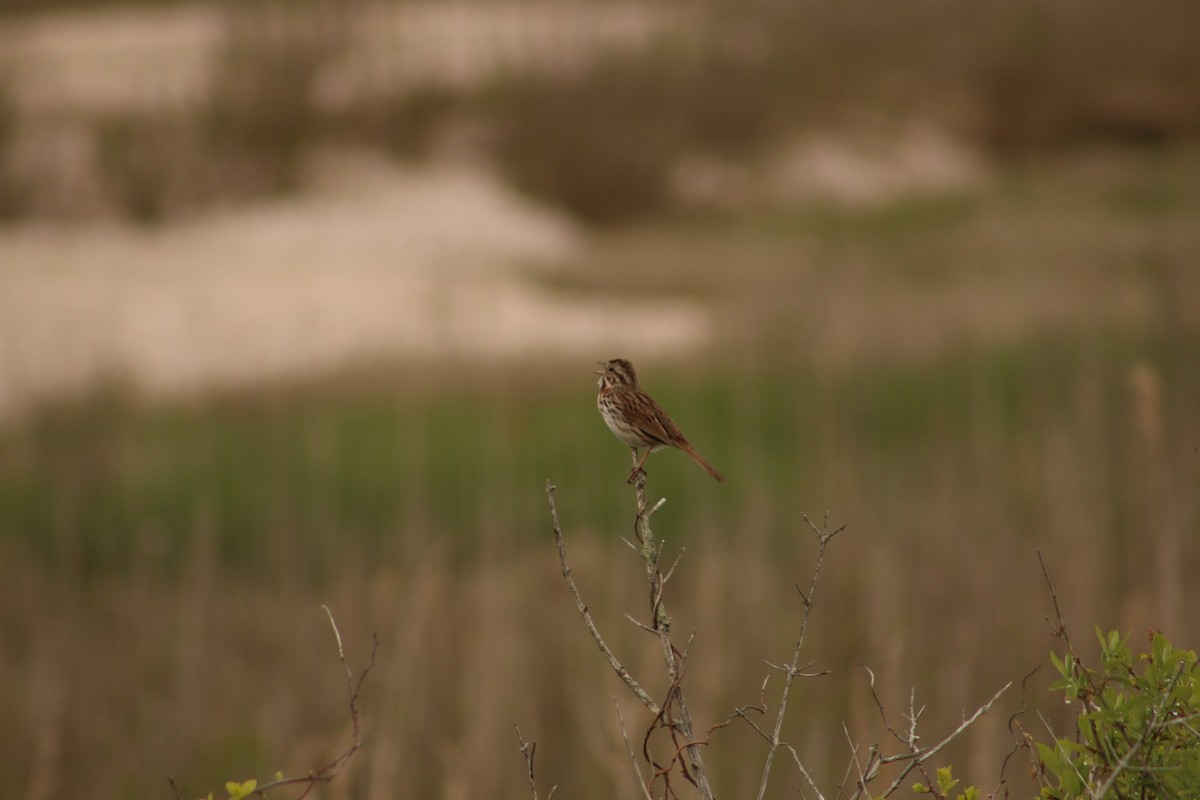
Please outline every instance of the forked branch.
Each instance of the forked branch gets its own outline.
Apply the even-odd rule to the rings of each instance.
[[[536,750],[536,742],[528,742],[523,738],[518,725],[514,724],[515,732],[518,740],[519,748],[525,762],[532,800],[539,800],[535,777],[534,761]],[[547,800],[552,800],[558,786],[553,786],[547,796]]]
[[[554,535],[558,551],[562,573],[567,583],[570,592],[590,634],[612,669],[651,713],[657,715],[662,712],[660,706],[640,685],[618,659],[604,640],[580,594],[569,565],[565,544],[553,494],[556,487],[547,479],[546,488]]]
[[[826,512],[823,526],[819,528],[802,512],[801,516],[816,535],[818,548],[816,561],[807,593],[797,587],[803,602],[803,610],[791,660],[783,670],[785,678],[774,726],[768,740],[768,751],[762,773],[757,798],[761,800],[765,797],[776,752],[781,745],[781,730],[795,678],[804,674],[799,665],[809,619],[813,606],[826,548],[833,538],[845,529],[845,525],[829,532],[829,516]],[[823,796],[817,788],[811,777],[809,770],[804,766],[796,753],[792,750],[793,757],[810,786],[822,800]]]
[[[896,738],[907,747],[907,751],[885,756],[876,745],[870,749],[867,766],[859,771],[854,793],[850,796],[852,800],[865,796],[888,797],[899,788],[914,769],[923,769],[923,765],[960,736],[981,717],[990,710],[993,705],[1012,685],[1011,681],[1003,686],[985,703],[979,707],[968,717],[964,717],[958,727],[932,747],[922,748],[918,746],[919,739],[916,728],[920,712],[914,708],[916,702],[910,695],[910,709],[907,717],[909,724],[905,733],[898,733],[888,720],[884,707],[875,690],[873,673],[864,666],[870,676],[870,688],[872,696],[886,728]],[[870,783],[878,777],[882,768],[888,765],[902,763],[903,767],[886,789],[877,795],[873,792],[868,794],[867,789]],[[926,775],[927,786],[932,783]]]
[[[356,678],[346,659],[342,638],[332,611],[328,606],[322,605],[333,631],[337,646],[338,658],[345,672],[349,711],[352,727],[351,742],[343,752],[327,764],[301,777],[280,777],[261,785],[257,785],[245,796],[265,798],[270,790],[288,786],[298,787],[302,789],[295,800],[302,800],[309,795],[318,783],[330,783],[341,774],[347,763],[362,746],[358,701],[363,683],[375,663],[378,641],[377,635],[373,635],[371,652],[367,664]],[[177,800],[182,797],[173,778],[168,779]]]
[[[635,532],[642,546],[641,552],[645,565],[650,598],[651,628],[658,636],[671,686],[662,707],[646,734],[647,741],[657,727],[669,730],[674,748],[672,757],[664,767],[658,766],[652,782],[660,777],[664,783],[664,796],[671,792],[669,781],[672,767],[677,763],[684,778],[695,786],[705,800],[712,800],[713,795],[701,749],[708,742],[697,740],[682,685],[682,681],[688,646],[682,654],[670,639],[671,619],[663,600],[666,583],[678,562],[678,558],[665,577],[659,567],[662,543],[656,540],[650,525],[650,519],[663,505],[665,498],[650,507],[645,490],[646,473],[635,469],[634,484],[636,501]],[[635,449],[632,454],[637,467],[637,454]]]

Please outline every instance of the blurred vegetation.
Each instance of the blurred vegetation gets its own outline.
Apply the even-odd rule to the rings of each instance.
[[[1107,627],[1161,627],[1183,647],[1197,635],[1200,594],[1170,595],[1162,564],[1186,580],[1200,570],[1197,266],[1200,261],[1198,124],[1200,3],[1154,0],[1132,13],[1117,0],[1007,0],[984,7],[926,0],[879,8],[858,2],[755,3],[750,7],[711,0],[642,51],[612,53],[573,73],[504,70],[482,88],[418,87],[329,112],[313,102],[318,75],[351,41],[339,5],[233,7],[211,94],[196,106],[95,120],[97,171],[125,216],[159,222],[222,202],[293,190],[306,149],[329,142],[367,143],[419,158],[465,129],[520,187],[596,223],[641,222],[605,232],[575,271],[546,280],[562,291],[702,298],[717,310],[719,347],[701,364],[643,369],[647,386],[731,482],[719,488],[676,452],[652,457],[650,491],[670,498],[655,529],[688,552],[673,586],[680,630],[698,629],[688,696],[709,725],[757,696],[764,667],[793,641],[793,587],[810,563],[795,518],[828,510],[851,529],[834,546],[809,642],[827,677],[804,684],[786,735],[826,778],[844,767],[841,722],[866,741],[880,732],[858,662],[875,667],[883,699],[901,709],[914,686],[932,732],[1045,659],[1044,598],[1033,549],[1045,552],[1068,615]],[[157,796],[170,770],[186,791],[240,776],[305,772],[341,743],[346,712],[319,602],[333,606],[352,654],[381,633],[380,667],[363,700],[367,746],[344,779],[357,796],[521,796],[525,785],[510,723],[539,741],[539,780],[581,798],[627,795],[629,777],[608,698],[615,692],[566,598],[551,549],[541,485],[554,479],[578,580],[611,642],[640,671],[659,655],[622,616],[644,597],[637,564],[619,541],[633,519],[627,455],[596,418],[589,366],[543,364],[445,382],[425,366],[150,406],[119,386],[0,427],[0,676],[1,797]],[[690,155],[749,161],[801,134],[912,119],[934,121],[986,153],[1006,176],[979,190],[860,209],[801,204],[710,216],[674,214],[673,172]],[[733,725],[710,757],[719,796],[748,796],[762,744]],[[947,756],[984,787],[1006,751],[1011,700]],[[0,172],[0,208],[15,215],[30,200]],[[14,121],[0,93],[0,147],[9,147]],[[1044,716],[1065,731],[1073,713],[1056,699]],[[1034,705],[1050,680],[1037,677],[1027,690]]]
[[[661,7],[671,20],[644,46],[623,48],[559,71],[503,64],[483,87],[407,84],[334,110],[319,110],[314,81],[348,51],[347,32],[363,4],[334,2],[284,3],[265,1],[228,5],[226,38],[206,100],[193,107],[165,108],[96,121],[98,168],[116,203],[133,219],[154,220],[213,202],[285,191],[296,187],[298,157],[319,142],[365,141],[411,157],[466,128],[480,132],[473,140],[500,164],[517,186],[592,222],[620,222],[670,210],[678,199],[672,183],[681,164],[697,155],[739,161],[761,156],[809,132],[891,128],[911,121],[933,125],[1000,161],[1054,153],[1098,142],[1140,148],[1195,141],[1200,130],[1200,58],[1191,33],[1200,28],[1200,6],[1190,0],[1150,0],[1131,16],[1121,0],[1006,0],[979,8],[941,0],[913,0],[881,9],[864,2],[755,0],[747,5],[715,0]]]
[[[220,203],[283,194],[299,187],[303,152],[315,139],[320,123],[312,102],[313,85],[320,69],[345,46],[346,13],[324,3],[251,3],[231,5],[225,17],[225,36],[207,101],[196,107],[161,108],[133,113],[112,113],[97,121],[95,132],[99,176],[123,215],[140,222],[157,222]]]
[[[339,743],[336,671],[325,669],[302,612],[323,598],[349,619],[344,634],[361,649],[370,630],[383,631],[381,686],[368,689],[367,762],[398,761],[387,786],[415,797],[457,779],[478,785],[521,777],[498,744],[514,717],[540,732],[610,737],[607,680],[564,596],[548,544],[542,480],[553,478],[589,604],[636,669],[648,670],[655,651],[620,615],[638,609],[638,568],[616,537],[628,534],[627,456],[596,420],[584,374],[573,386],[532,376],[528,384],[481,384],[466,392],[411,392],[407,385],[312,386],[165,408],[143,408],[118,396],[42,412],[30,426],[5,431],[0,449],[0,554],[21,572],[6,587],[6,670],[20,686],[38,664],[65,683],[58,690],[94,713],[59,719],[63,763],[88,764],[89,786],[169,766],[189,785],[216,785],[230,776],[305,770],[296,730],[316,729]],[[852,528],[830,555],[824,598],[810,634],[812,656],[836,674],[801,687],[804,708],[786,729],[826,781],[836,777],[843,750],[818,744],[840,720],[872,730],[856,662],[869,662],[890,705],[904,705],[911,685],[930,706],[925,730],[952,729],[957,713],[1042,661],[1046,647],[1032,550],[1040,547],[1061,576],[1065,606],[1086,622],[1157,619],[1153,568],[1164,524],[1195,531],[1197,463],[1173,444],[1200,440],[1194,409],[1200,341],[1152,336],[1040,338],[1023,345],[960,353],[928,364],[854,369],[837,376],[792,364],[693,375],[648,371],[647,384],[732,481],[715,492],[692,463],[667,453],[651,459],[651,490],[672,499],[657,528],[689,553],[675,582],[677,625],[702,632],[688,672],[706,725],[735,705],[755,700],[764,659],[785,648],[795,617],[783,603],[808,560],[795,517],[829,508]],[[543,780],[609,797],[624,771],[551,739],[541,751]],[[722,795],[743,795],[761,752],[757,739],[732,730],[708,756]],[[946,757],[986,782],[1006,750],[1003,711]],[[189,732],[95,762],[87,746],[97,716],[131,742],[171,724],[180,714]],[[190,658],[240,677],[240,688],[218,702],[204,699],[228,682],[191,678]],[[1131,364],[1152,371],[1162,392],[1148,411],[1130,390]],[[18,776],[33,746],[15,725],[2,751]],[[1198,557],[1195,538],[1184,536],[1174,556],[1183,575],[1192,574]],[[1170,435],[1162,460],[1147,461],[1164,443],[1138,427],[1146,412]],[[93,652],[86,674],[54,655],[70,645]],[[439,740],[467,748],[472,766],[438,760]],[[32,714],[9,689],[0,702],[15,720]],[[1197,619],[1196,595],[1186,593],[1177,620]],[[1058,703],[1043,712],[1061,730],[1068,724]],[[151,682],[134,689],[118,675],[147,675]],[[121,709],[135,700],[144,712],[132,719]],[[471,690],[479,669],[488,671],[484,689]],[[73,795],[79,785],[62,777],[57,784]],[[1161,518],[1164,503],[1182,516]]]
[[[982,7],[935,0],[916,0],[881,9],[870,3],[823,0],[801,3],[760,0],[751,4],[707,2],[697,21],[640,54],[618,53],[579,73],[550,80],[527,75],[510,82],[492,107],[499,155],[519,185],[592,221],[624,220],[670,206],[669,178],[683,157],[701,154],[732,158],[749,158],[804,133],[894,125],[899,120],[930,121],[1001,160],[1101,143],[1137,146],[1195,140],[1200,128],[1200,58],[1188,32],[1200,26],[1200,6],[1183,0],[1154,1],[1131,20],[1120,0],[1009,0]]]
[[[17,14],[78,9],[92,9],[112,6],[111,0],[0,0],[0,14]],[[149,6],[155,5],[160,6],[180,3],[185,0],[130,0],[134,2]]]
[[[343,382],[336,394],[323,387],[292,387],[193,406],[143,408],[116,393],[42,410],[28,424],[5,431],[0,449],[0,530],[7,545],[75,570],[78,577],[128,571],[149,560],[162,570],[187,568],[198,524],[212,526],[221,563],[270,579],[273,565],[320,580],[330,552],[348,545],[369,560],[396,556],[413,543],[411,517],[455,559],[484,557],[494,545],[523,546],[542,528],[543,508],[524,499],[549,474],[568,485],[598,463],[616,475],[627,454],[597,434],[587,392],[579,387],[527,394],[507,384],[413,400],[403,386],[348,389]],[[1126,395],[1131,362],[1145,362],[1164,382],[1164,406],[1181,414],[1166,426],[1180,434],[1195,427],[1187,418],[1186,400],[1200,390],[1189,366],[1200,357],[1200,343],[1150,336],[1075,340],[1050,337],[1019,346],[953,356],[925,366],[866,367],[832,378],[789,363],[752,372],[723,370],[704,379],[676,380],[660,372],[653,384],[661,401],[685,420],[717,461],[753,470],[740,486],[786,497],[797,484],[808,498],[862,498],[889,486],[927,495],[908,468],[936,453],[959,460],[951,495],[987,483],[983,470],[997,478],[991,503],[1005,516],[988,521],[998,529],[1021,529],[1035,519],[1042,489],[1023,483],[1021,456],[1008,443],[1040,441],[1056,432],[1076,443],[1116,441],[1132,415]],[[1125,511],[1128,453],[1118,448],[1088,471],[1090,490],[1107,499],[1098,519],[1118,541],[1135,535],[1136,523]],[[733,512],[748,500],[734,489],[679,508],[679,530],[718,532],[738,524]],[[573,514],[590,528],[605,529],[620,521],[623,487],[612,481],[607,490],[575,496]],[[694,477],[656,457],[655,481],[664,494],[688,492]],[[855,485],[835,491],[829,458],[871,466]],[[479,524],[480,507],[506,509],[497,531]],[[1096,392],[1088,420],[1076,419],[1081,392]],[[959,443],[971,442],[980,452],[960,452]],[[485,534],[494,541],[484,549],[477,537]]]
[[[28,185],[17,172],[12,162],[11,149],[19,113],[13,100],[8,76],[0,71],[0,220],[19,216],[27,207]]]
[[[1200,339],[1195,313],[1200,194],[1195,152],[1166,151],[1034,165],[969,196],[909,200],[867,209],[802,206],[708,220],[678,219],[607,234],[554,288],[645,297],[694,295],[714,308],[721,345],[700,364],[646,365],[645,384],[731,482],[720,488],[677,452],[652,457],[650,491],[668,498],[655,530],[688,552],[672,585],[678,629],[699,631],[689,670],[689,701],[706,726],[757,697],[765,659],[778,661],[794,635],[793,583],[805,576],[811,557],[796,519],[801,510],[851,525],[831,550],[808,642],[826,677],[803,684],[785,733],[828,784],[842,774],[846,752],[835,735],[844,721],[861,743],[881,737],[859,662],[872,667],[888,708],[904,708],[914,687],[928,733],[951,729],[966,709],[1045,660],[1045,598],[1033,550],[1044,552],[1069,620],[1138,632],[1154,626],[1182,645],[1195,640],[1200,598],[1186,583],[1198,571]],[[510,723],[539,741],[539,779],[599,798],[626,793],[628,776],[609,697],[616,692],[566,596],[550,544],[542,484],[552,478],[581,589],[608,638],[638,674],[656,674],[657,647],[622,619],[645,601],[640,564],[620,541],[633,519],[627,454],[597,419],[590,365],[537,363],[448,379],[447,366],[419,365],[169,404],[147,405],[117,384],[93,398],[45,407],[24,423],[0,427],[0,641],[0,718],[18,721],[0,734],[0,770],[50,797],[157,795],[168,770],[186,791],[253,775],[302,774],[342,743],[346,709],[319,602],[334,608],[352,654],[380,632],[380,665],[362,700],[367,744],[344,782],[362,795],[436,796],[452,785],[516,796],[525,789]],[[1004,723],[1022,701],[1013,695],[946,756],[959,772],[987,788],[1010,744]],[[750,795],[762,743],[731,725],[708,756],[720,796]],[[1025,695],[1062,735],[1075,709],[1044,700],[1051,675],[1036,676]],[[877,350],[844,350],[841,335],[884,343]],[[929,325],[937,347],[904,350]]]

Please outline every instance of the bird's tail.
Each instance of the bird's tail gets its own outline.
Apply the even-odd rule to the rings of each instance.
[[[720,483],[725,483],[725,478],[702,456],[688,443],[684,442],[679,446],[685,452],[711,475],[716,480]]]

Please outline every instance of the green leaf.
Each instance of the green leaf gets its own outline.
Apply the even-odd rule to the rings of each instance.
[[[948,765],[937,769],[937,780],[940,792],[943,796],[948,794],[959,781],[952,776],[952,766]]]
[[[1062,759],[1056,749],[1052,748],[1044,743],[1038,741],[1036,745],[1040,759],[1046,770],[1056,775],[1062,771]]]
[[[929,787],[919,782],[913,784],[911,788],[914,793],[919,794],[925,794],[929,793]]]
[[[224,785],[229,796],[229,800],[241,800],[254,792],[257,787],[257,779],[250,779],[241,783],[233,782],[228,782]]]

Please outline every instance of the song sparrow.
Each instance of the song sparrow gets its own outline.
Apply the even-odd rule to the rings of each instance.
[[[605,362],[598,362],[602,369],[595,371],[599,375],[597,405],[606,424],[617,438],[632,449],[636,458],[639,447],[647,449],[631,472],[629,482],[633,482],[650,453],[665,447],[673,447],[683,450],[719,482],[724,482],[724,477],[695,450],[675,423],[658,404],[639,387],[636,373],[630,362],[624,359],[615,359]]]

